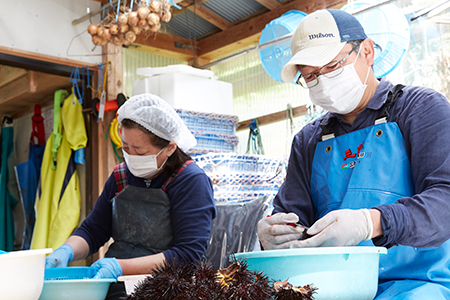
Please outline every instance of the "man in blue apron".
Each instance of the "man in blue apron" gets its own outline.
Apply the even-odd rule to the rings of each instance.
[[[303,19],[293,36],[291,46],[293,57],[282,70],[283,81],[290,82],[300,72],[297,82],[308,89],[312,102],[330,112],[305,127],[294,137],[286,180],[274,200],[273,216],[258,222],[258,235],[264,249],[275,249],[303,247],[372,245],[388,247],[388,255],[380,257],[379,287],[376,299],[450,299],[450,229],[450,150],[450,105],[444,96],[428,88],[394,85],[386,80],[377,80],[373,73],[374,51],[373,41],[368,39],[358,20],[344,11],[329,9],[314,12]],[[307,233],[313,237],[301,241],[303,226],[292,227],[288,223],[299,223],[309,228]]]

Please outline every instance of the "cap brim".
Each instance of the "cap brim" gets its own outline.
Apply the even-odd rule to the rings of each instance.
[[[335,43],[327,45],[321,46],[311,47],[300,51],[295,54],[283,68],[281,72],[281,77],[284,82],[290,82],[294,79],[296,75],[299,70],[298,66],[302,65],[311,66],[315,66],[319,67],[324,65],[332,61],[339,53],[343,49],[347,42],[341,43]]]

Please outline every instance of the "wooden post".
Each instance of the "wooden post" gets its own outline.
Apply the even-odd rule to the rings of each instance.
[[[92,122],[93,130],[93,147],[96,147],[93,151],[93,162],[97,169],[97,178],[92,178],[93,182],[93,191],[97,195],[93,195],[94,203],[103,190],[104,185],[113,170],[114,166],[119,163],[117,158],[114,153],[109,136],[109,127],[116,114],[115,110],[104,114],[103,121],[96,122],[96,120]],[[107,72],[106,93],[106,100],[113,100],[117,98],[117,94],[123,92],[123,56],[122,47],[108,43],[107,45],[102,47],[103,59],[104,68],[109,60],[108,69],[103,71]],[[109,245],[109,241],[106,245],[101,248],[94,256],[94,260],[104,257]]]

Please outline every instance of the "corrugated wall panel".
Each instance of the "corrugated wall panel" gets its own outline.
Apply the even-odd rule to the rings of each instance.
[[[215,74],[215,79],[232,83],[233,87],[233,96],[234,114],[238,116],[241,121],[280,111],[286,110],[289,103],[293,107],[306,104],[309,98],[307,90],[296,85],[277,82],[268,75],[262,67],[258,52],[253,52],[212,67],[211,69]],[[124,84],[127,95],[132,95],[132,81],[142,77],[135,74],[136,68],[145,67],[160,67],[175,64],[186,64],[185,61],[177,60],[130,49],[124,49]],[[286,120],[273,124],[261,126],[261,133],[266,155],[289,155],[292,138],[290,122]],[[243,154],[246,150],[248,130],[237,133],[239,140],[237,151]],[[304,118],[296,118],[294,122],[295,132],[299,130]]]
[[[219,0],[210,0],[202,4],[212,11],[228,21],[232,23],[244,18],[257,12],[265,9],[266,8],[254,0],[229,0],[225,1]]]
[[[170,65],[179,64],[187,65],[187,61],[178,60],[148,53],[136,50],[129,48],[123,48],[123,57],[124,87],[124,91],[128,97],[132,95],[132,84],[134,80],[143,78],[143,76],[136,75],[136,69],[144,67],[162,67]]]
[[[307,90],[297,85],[277,82],[268,75],[262,66],[258,52],[252,52],[215,66],[211,68],[214,72],[217,79],[232,83],[233,87],[233,95],[234,113],[238,116],[241,121],[261,116],[275,112],[286,110],[289,103],[293,107],[306,104],[309,98]],[[269,155],[286,155],[290,152],[290,148],[292,136],[289,121],[283,121],[278,123],[261,126],[261,134],[265,153]],[[241,153],[245,152],[247,146],[248,130],[238,133],[239,139],[238,151]],[[297,125],[304,118],[296,118],[293,123]]]
[[[184,38],[194,40],[199,37],[211,32],[217,29],[217,27],[200,17],[190,10],[187,10],[182,13],[172,18],[166,25],[169,28]]]

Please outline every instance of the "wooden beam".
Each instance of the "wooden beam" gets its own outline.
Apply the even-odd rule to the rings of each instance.
[[[300,0],[295,0],[280,7],[242,23],[227,29],[212,36],[205,38],[198,42],[199,49],[197,54],[201,57],[205,56],[209,59],[216,58],[207,55],[210,53],[224,47],[228,47],[233,44],[259,34],[261,33],[267,23],[279,17],[283,14],[290,10],[299,10],[309,14],[317,10],[337,5],[340,3],[346,2],[346,0],[326,0],[317,2]]]
[[[240,131],[244,130],[248,128],[250,123],[254,120],[252,119],[258,119],[259,123],[260,126],[269,124],[281,121],[287,119],[287,112],[285,109],[284,111],[280,111],[275,113],[270,114],[247,120],[243,121],[242,121],[237,124],[236,131]],[[304,105],[293,108],[293,117],[298,117],[306,114],[307,110],[306,105]]]
[[[70,89],[72,86],[67,77],[32,71],[28,71],[25,75],[18,78],[1,87],[0,90],[0,116],[8,115],[16,118],[33,112],[35,104],[40,104],[44,107],[51,103],[53,106],[53,99],[54,91],[58,89]]]
[[[30,88],[30,77],[28,73],[23,76],[20,77],[6,85],[5,85],[1,88],[0,89],[0,105],[7,105],[8,102],[25,94],[29,92]]]
[[[136,50],[178,59],[188,61],[194,57],[193,52],[196,49],[191,49],[196,46],[195,42],[188,39],[183,38],[170,35],[159,32],[155,34],[149,33],[147,34],[145,33],[138,35],[136,40],[131,47],[136,47]]]
[[[224,30],[232,26],[232,24],[225,19],[220,16],[204,6],[196,2],[194,5],[192,5],[188,6],[188,9],[196,14],[210,23],[214,25],[222,30]]]
[[[33,52],[21,50],[13,48],[0,46],[0,53],[11,55],[38,60],[46,62],[54,63],[63,65],[76,67],[83,68],[88,65],[90,70],[98,71],[98,66],[95,64],[88,63],[54,56],[41,54]]]
[[[21,77],[26,76],[27,72],[27,70],[21,68],[17,68],[4,65],[0,65],[0,87],[1,87]]]
[[[277,8],[283,5],[279,2],[275,0],[255,0],[258,2],[267,8],[267,9],[272,10]]]

